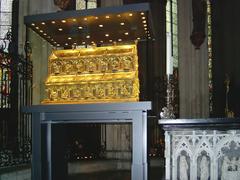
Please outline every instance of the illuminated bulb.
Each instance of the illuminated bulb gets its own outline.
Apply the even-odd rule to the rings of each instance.
[[[141,12],[141,15],[144,15],[144,12]]]
[[[130,12],[129,16],[133,16],[132,12],[131,14]]]
[[[109,40],[109,42],[112,42],[112,40]]]
[[[85,44],[85,42],[82,42],[82,44]]]
[[[61,28],[57,29],[60,31],[63,31],[63,29]]]
[[[57,44],[57,46],[60,46],[60,44]]]
[[[54,42],[54,44],[57,44],[57,42]]]
[[[111,17],[109,16],[105,16],[106,19],[109,19]]]
[[[45,22],[40,23],[43,25],[45,25]]]
[[[123,25],[126,23],[122,22],[119,24],[123,26]]]
[[[102,39],[100,42],[103,43]]]
[[[95,19],[98,19],[98,17],[95,17]]]
[[[43,33],[43,30],[40,30],[41,33]]]
[[[45,36],[48,34],[44,33]]]
[[[123,40],[122,39],[118,39],[119,42]]]
[[[145,20],[143,21],[141,22],[145,24],[146,24],[146,20]]]
[[[93,41],[90,43],[95,44],[95,42]]]
[[[68,40],[71,40],[73,38],[69,37],[68,36]]]
[[[109,37],[109,34],[105,34],[106,37]]]
[[[145,24],[142,26],[147,27],[147,25]]]
[[[130,33],[126,32],[123,34],[127,35]]]
[[[140,40],[139,36],[137,39],[138,40]]]
[[[90,35],[87,35],[86,38],[89,39],[90,37]]]
[[[79,26],[78,29],[83,29],[83,27],[81,26]]]
[[[147,29],[145,26],[144,30],[146,31]]]
[[[65,43],[66,46],[68,46],[68,43]]]
[[[142,18],[143,20],[147,18],[145,17],[144,15]]]
[[[101,24],[98,26],[102,28],[104,26]]]
[[[87,18],[84,18],[84,21],[87,21]]]
[[[57,22],[53,21],[50,23],[54,24]]]
[[[74,22],[78,21],[76,19],[72,19],[73,23]]]
[[[72,44],[77,45],[76,41],[75,43]]]
[[[35,24],[33,23],[30,25],[35,26]]]
[[[63,20],[60,22],[65,23],[66,23],[66,20]]]
[[[120,13],[119,15],[118,13],[117,17],[121,17]]]
[[[39,29],[39,27],[36,27],[36,29]]]

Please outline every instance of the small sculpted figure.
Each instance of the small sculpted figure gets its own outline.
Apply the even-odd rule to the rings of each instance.
[[[209,178],[209,165],[208,167],[209,163],[206,156],[205,155],[203,156],[202,157],[200,164],[200,180],[208,180]]]
[[[179,179],[182,180],[188,180],[188,167],[189,169],[187,161],[185,156],[181,155],[180,157],[179,170],[180,174]]]

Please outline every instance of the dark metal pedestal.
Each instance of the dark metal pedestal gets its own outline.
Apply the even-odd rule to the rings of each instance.
[[[46,134],[47,157],[48,167],[47,180],[54,180],[52,177],[52,127],[53,124],[86,123],[132,123],[132,143],[133,141],[132,149],[132,180],[147,180],[147,114],[147,110],[151,110],[151,102],[137,102],[133,103],[117,103],[95,104],[82,104],[60,105],[39,105],[28,107],[23,108],[23,112],[32,113],[32,118],[33,124],[32,128],[33,132],[32,155],[32,180],[42,180],[41,159],[42,152],[41,151],[41,125],[45,123],[47,127]]]

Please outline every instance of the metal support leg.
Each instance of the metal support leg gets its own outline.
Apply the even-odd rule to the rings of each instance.
[[[134,114],[132,126],[133,138],[133,148],[132,157],[133,155],[132,164],[132,180],[147,180],[148,178],[147,170],[148,166],[147,161],[147,114],[146,112],[138,111],[140,112],[135,112]]]
[[[47,125],[47,137],[46,135],[47,139],[47,158],[48,172],[47,174],[48,180],[52,180],[52,125],[53,124],[49,123]]]
[[[41,122],[40,113],[33,113],[32,118],[32,170],[31,179],[34,180],[42,180],[41,175],[42,175],[41,172]]]

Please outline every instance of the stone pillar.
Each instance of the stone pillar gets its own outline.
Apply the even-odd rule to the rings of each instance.
[[[106,157],[110,159],[130,159],[131,157],[132,141],[132,132],[131,125],[125,124],[121,124],[123,125],[106,125]]]
[[[180,118],[205,118],[209,116],[209,100],[208,77],[208,62],[207,41],[207,37],[202,45],[201,44],[200,50],[196,50],[192,44],[190,40],[191,33],[193,28],[192,5],[190,0],[178,0],[178,22],[179,54],[179,80],[180,102]]]
[[[19,45],[18,43],[19,49],[18,48],[19,54],[24,54],[24,52],[25,54],[24,49],[26,38],[26,26],[24,24],[24,16],[28,15],[29,13],[29,0],[19,0],[19,28],[18,32],[19,38]]]
[[[132,139],[131,130],[131,126],[129,125],[102,125],[107,127],[101,129],[105,131],[106,131],[106,136],[105,138],[101,138],[102,140],[102,144],[106,143],[105,144],[106,146],[106,157],[110,159],[130,159],[131,157],[131,150],[132,144],[130,140]],[[101,2],[101,6],[104,7],[119,6],[123,5],[123,0],[102,0]],[[102,135],[105,133],[101,133]]]
[[[31,58],[33,62],[33,104],[40,104],[40,103],[44,98],[45,90],[44,83],[47,77],[48,65],[48,57],[52,50],[51,45],[41,38],[41,37],[31,30],[29,30],[29,40],[31,44],[32,50],[32,56]],[[38,14],[42,13],[55,12],[59,10],[54,4],[52,0],[40,0],[42,1],[36,0],[29,0],[28,7],[28,14]]]
[[[123,0],[101,0],[101,6],[104,7],[119,6],[123,5]]]

